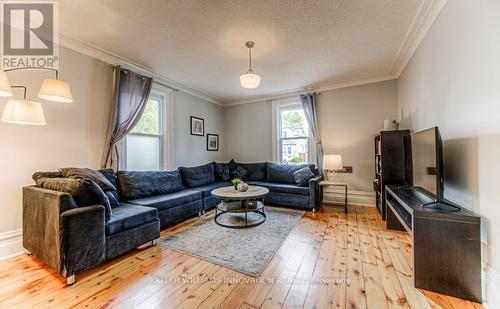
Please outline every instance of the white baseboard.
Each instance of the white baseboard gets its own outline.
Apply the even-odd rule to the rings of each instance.
[[[483,308],[489,309],[500,308],[500,294],[497,292],[500,291],[500,272],[489,266],[485,266],[483,269]]]
[[[375,207],[375,192],[348,190],[348,204],[352,205],[363,206]],[[323,203],[327,204],[342,205],[344,204],[345,193],[344,193],[343,189],[337,188],[325,187],[323,193]]]
[[[1,233],[0,234],[0,261],[14,256],[16,256],[21,254],[27,251],[22,247],[22,229],[15,230]]]

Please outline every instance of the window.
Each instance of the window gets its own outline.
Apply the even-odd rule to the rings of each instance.
[[[279,155],[278,160],[279,162],[284,163],[296,164],[309,162],[311,156],[310,151],[309,128],[302,108],[300,104],[289,104],[285,105],[276,105],[276,122],[278,129],[277,140],[277,151]]]
[[[140,120],[128,135],[122,141],[119,146],[120,160],[120,169],[142,171],[147,171],[162,170],[172,168],[173,152],[171,145],[172,119],[171,102],[171,97],[169,90],[161,91],[157,89],[153,89]]]

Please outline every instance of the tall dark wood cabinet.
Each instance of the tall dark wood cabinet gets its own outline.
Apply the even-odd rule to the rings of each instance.
[[[382,131],[376,135],[374,139],[375,153],[375,170],[374,189],[376,192],[376,206],[385,221],[386,215],[386,211],[385,207],[386,203],[385,196],[385,185],[396,185],[404,183],[406,179],[406,168],[404,143],[404,139],[410,134],[410,130],[396,130],[394,131]]]

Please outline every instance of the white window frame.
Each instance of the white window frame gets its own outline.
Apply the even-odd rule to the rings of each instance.
[[[282,163],[282,159],[281,156],[282,152],[281,145],[281,140],[286,139],[301,139],[294,137],[285,138],[281,137],[281,112],[285,110],[291,110],[299,108],[302,109],[302,105],[298,98],[291,98],[272,102],[272,153],[274,162]],[[308,163],[314,163],[314,158],[316,157],[315,152],[314,142],[310,132],[308,132]]]
[[[160,102],[159,109],[160,119],[159,128],[160,134],[158,135],[153,134],[129,133],[129,135],[149,136],[158,137],[160,138],[160,170],[170,170],[174,169],[174,157],[173,134],[174,125],[173,104],[173,91],[170,89],[158,84],[154,83],[151,92],[150,97],[158,98]],[[127,170],[127,136],[117,143],[119,158],[119,170]]]

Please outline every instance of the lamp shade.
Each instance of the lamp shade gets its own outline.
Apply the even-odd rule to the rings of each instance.
[[[71,92],[70,86],[65,82],[61,80],[45,79],[42,83],[41,87],[38,94],[38,97],[49,101],[68,103],[73,102],[73,98]]]
[[[9,97],[13,95],[11,87],[5,72],[2,70],[0,70],[0,97]]]
[[[334,154],[330,155],[324,155],[323,160],[323,168],[327,170],[339,170],[343,168],[342,156],[341,155],[337,155]]]
[[[248,71],[247,73],[240,75],[240,81],[241,85],[243,88],[252,89],[258,88],[259,84],[260,84],[261,78],[258,74],[253,73],[252,71]]]
[[[10,99],[7,103],[3,112],[2,119],[1,117],[2,122],[21,124],[34,125],[45,125],[46,123],[41,103],[27,100],[14,99]]]

